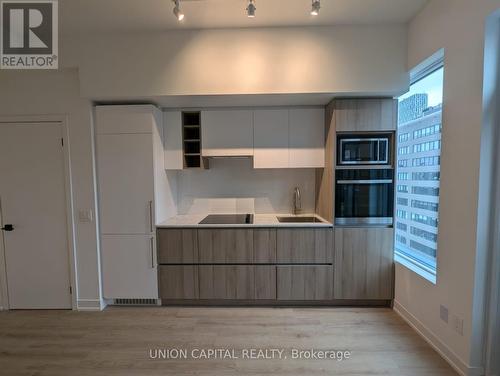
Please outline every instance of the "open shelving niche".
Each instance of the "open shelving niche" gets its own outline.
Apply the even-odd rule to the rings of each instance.
[[[203,160],[201,153],[201,117],[199,111],[188,111],[182,112],[183,146],[183,152],[184,168],[207,168],[207,162]]]

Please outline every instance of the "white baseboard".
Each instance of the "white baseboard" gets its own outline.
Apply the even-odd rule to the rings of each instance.
[[[100,299],[78,299],[77,302],[77,310],[80,311],[101,311],[106,307]]]
[[[430,330],[403,306],[395,300],[393,310],[406,322],[436,351],[462,376],[479,376],[484,375],[484,371],[482,367],[471,367],[466,363],[457,355]]]

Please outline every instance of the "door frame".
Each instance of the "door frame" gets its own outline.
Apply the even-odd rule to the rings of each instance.
[[[77,274],[76,269],[76,248],[74,211],[71,160],[69,137],[68,115],[20,115],[18,116],[0,116],[0,128],[2,124],[23,123],[59,123],[61,127],[63,143],[64,175],[65,204],[66,208],[67,246],[70,276],[69,282],[71,287],[71,304],[72,310],[77,310],[77,304],[78,287],[76,279]],[[5,252],[5,246],[3,232],[0,231],[0,280],[1,286],[0,293],[1,295],[0,310],[10,310],[9,302]],[[0,214],[1,212],[1,201],[0,203]]]

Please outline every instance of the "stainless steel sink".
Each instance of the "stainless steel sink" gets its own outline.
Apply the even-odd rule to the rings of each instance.
[[[324,223],[323,221],[316,217],[312,216],[278,216],[277,218],[279,222],[286,223]]]

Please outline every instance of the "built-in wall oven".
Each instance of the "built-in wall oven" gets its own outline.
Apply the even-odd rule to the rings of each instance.
[[[364,165],[391,165],[391,157],[392,133],[376,133],[374,134],[338,134],[337,139],[337,148],[338,152],[337,159],[337,165],[341,166]]]
[[[372,169],[336,169],[335,212],[335,225],[343,226],[385,225],[389,226],[393,224],[394,197],[393,168],[376,168]]]

